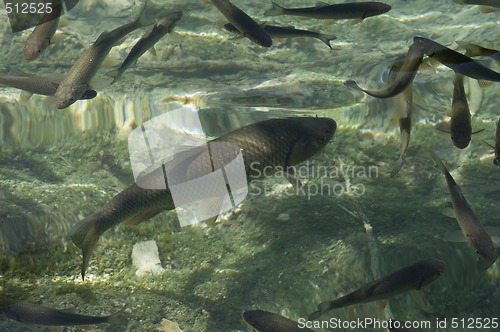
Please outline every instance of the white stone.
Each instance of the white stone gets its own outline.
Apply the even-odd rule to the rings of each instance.
[[[132,252],[132,261],[133,265],[137,268],[136,274],[138,277],[142,277],[146,275],[155,275],[163,272],[164,270],[162,266],[159,257],[158,248],[154,239],[149,241],[145,241],[134,244]]]

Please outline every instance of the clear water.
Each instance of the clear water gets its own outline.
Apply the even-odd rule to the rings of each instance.
[[[355,312],[341,308],[323,316],[353,321],[366,318],[432,322],[455,319],[498,318],[500,299],[498,262],[483,274],[475,269],[477,254],[466,243],[449,241],[460,231],[456,222],[442,214],[450,199],[443,177],[434,167],[427,151],[432,150],[441,155],[483,224],[498,227],[498,170],[492,163],[491,150],[482,140],[493,143],[500,90],[497,84],[481,90],[473,79],[466,82],[474,130],[485,128],[464,151],[456,149],[448,136],[434,129],[451,105],[453,72],[443,67],[416,75],[414,90],[420,101],[414,110],[414,125],[406,164],[396,179],[388,176],[399,155],[400,140],[392,100],[379,100],[349,91],[342,82],[352,78],[364,87],[377,88],[384,84],[384,71],[398,55],[405,54],[414,35],[427,37],[456,49],[455,40],[463,40],[498,49],[498,12],[481,14],[476,6],[457,5],[451,1],[385,1],[393,7],[389,13],[355,24],[284,16],[265,18],[262,13],[270,7],[269,1],[246,0],[233,2],[259,21],[334,34],[333,51],[316,39],[278,40],[267,50],[244,39],[230,40],[233,36],[215,24],[223,16],[209,3],[199,0],[176,1],[150,0],[150,12],[158,18],[177,9],[185,13],[172,35],[167,35],[156,46],[157,58],[147,53],[115,84],[99,92],[98,97],[58,111],[45,96],[34,96],[26,103],[18,102],[18,90],[0,87],[0,294],[60,309],[73,309],[82,314],[109,315],[124,307],[128,321],[118,326],[94,325],[94,330],[157,331],[163,318],[178,323],[182,331],[252,331],[242,318],[243,310],[263,309],[294,319],[305,318],[322,301],[337,298],[377,278],[423,258],[434,257],[446,260],[445,274],[423,290],[435,312],[426,314],[408,294],[391,299],[384,312],[374,303],[357,307]],[[85,282],[79,275],[81,255],[66,233],[73,223],[98,210],[134,180],[128,154],[127,136],[133,129],[152,118],[183,106],[196,110],[205,131],[211,138],[262,119],[291,116],[324,116],[334,118],[339,126],[333,142],[304,166],[309,196],[296,195],[284,179],[274,179],[258,184],[265,194],[249,196],[238,208],[213,227],[178,227],[175,212],[164,212],[139,226],[114,228],[102,237],[92,257]],[[12,34],[5,14],[0,27],[0,69],[3,74],[14,68],[37,75],[64,74],[80,54],[99,34],[132,20],[139,1],[93,1],[83,1],[66,16],[70,24],[58,31],[55,43],[37,59],[29,63],[22,60],[22,46],[30,31]],[[137,278],[130,256],[135,242],[155,239],[164,271],[161,275]],[[110,53],[111,65],[119,62],[145,29],[138,30]],[[0,331],[46,331],[45,327],[26,325],[1,318]],[[279,1],[287,7],[311,6],[314,2],[299,0]],[[319,165],[330,169],[326,175],[311,172]],[[498,71],[499,66],[485,57],[485,63]],[[328,185],[337,191],[313,192]],[[109,69],[103,68],[97,76],[102,79]]]

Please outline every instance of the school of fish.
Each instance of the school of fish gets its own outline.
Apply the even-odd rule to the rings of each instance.
[[[106,231],[120,224],[135,225],[146,221],[163,211],[176,209],[169,186],[200,178],[227,165],[231,160],[241,153],[247,178],[254,178],[265,166],[280,171],[293,186],[299,187],[303,184],[293,173],[291,167],[313,158],[333,139],[337,128],[337,122],[330,118],[307,117],[264,120],[248,125],[209,141],[208,150],[192,149],[183,160],[157,167],[120,192],[98,211],[75,223],[68,233],[72,242],[82,250],[83,260],[79,271],[83,280],[97,242]],[[415,36],[405,55],[397,58],[389,69],[388,84],[379,90],[371,90],[360,87],[354,77],[344,83],[346,88],[363,93],[375,98],[393,98],[401,136],[400,155],[390,174],[393,178],[401,171],[406,162],[405,155],[409,146],[412,120],[413,92],[412,84],[418,77],[419,69],[427,59],[434,60],[454,71],[454,75],[449,130],[452,143],[458,149],[468,148],[474,134],[484,129],[473,130],[464,82],[468,78],[476,80],[481,87],[485,88],[500,80],[500,74],[473,58],[481,55],[500,62],[500,51],[464,41],[456,41],[457,45],[466,50],[463,54],[426,37]],[[144,1],[135,19],[110,31],[102,32],[92,45],[81,52],[65,73],[48,77],[41,77],[14,70],[0,76],[0,84],[22,90],[22,100],[28,100],[33,93],[52,97],[54,108],[64,109],[79,101],[83,102],[105,92],[93,84],[93,79],[114,47],[135,30],[150,27],[131,49],[121,65],[105,74],[112,79],[108,86],[114,83],[148,51],[154,52],[154,45],[174,29],[183,16],[182,8],[164,17],[153,17],[147,12],[148,0]],[[391,6],[381,2],[360,2],[333,4],[321,2],[302,8],[287,8],[272,1],[260,19],[253,18],[246,13],[243,1],[215,0],[209,1],[227,21],[223,28],[263,48],[272,48],[274,38],[316,38],[332,49],[331,42],[338,38],[328,33],[298,29],[294,26],[268,25],[274,16],[288,15],[323,20],[353,20],[357,22],[382,14],[390,15]],[[385,300],[410,292],[420,291],[445,272],[446,262],[441,258],[432,257],[409,264],[359,288],[346,289],[346,295],[330,300],[328,294],[320,294],[325,299],[307,317],[312,322],[332,310],[367,302]],[[458,225],[466,241],[478,256],[477,268],[484,272],[497,261],[499,251],[442,160],[431,150],[429,157],[444,176]],[[89,325],[121,321],[122,310],[113,315],[99,317],[82,315],[26,302],[0,299],[0,313],[6,317],[26,324],[67,326],[74,325]],[[42,18],[26,40],[23,50],[25,60],[30,61],[49,52],[64,9],[63,0],[55,0],[53,10]],[[298,323],[280,315],[262,310],[247,310],[241,317],[257,331],[313,331],[307,328],[299,328]],[[500,7],[500,1],[453,0],[454,3],[480,5],[482,12],[490,12]],[[497,124],[495,144],[486,143],[495,151],[494,165],[500,166],[500,119]],[[217,144],[226,144],[223,150],[214,149]]]

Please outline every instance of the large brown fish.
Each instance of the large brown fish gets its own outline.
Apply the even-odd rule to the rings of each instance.
[[[300,118],[274,119],[259,122],[241,128],[209,142],[214,144],[227,143],[236,147],[243,157],[246,174],[248,180],[260,177],[270,168],[286,170],[290,166],[298,164],[310,158],[320,151],[332,138],[336,129],[336,122],[329,118],[316,118],[302,117]],[[159,179],[165,188],[165,181],[162,177],[164,167],[160,167],[138,180],[139,184],[133,184],[117,195],[99,211],[76,223],[70,230],[70,235],[74,243],[82,249],[83,261],[81,272],[83,278],[93,249],[101,235],[110,228],[121,223],[130,224],[137,224],[147,220],[165,210],[171,210],[175,208],[172,195],[169,189],[145,189],[154,188]],[[210,165],[220,168],[227,164],[227,156],[222,154],[214,156],[205,151],[186,159],[178,167],[182,173],[182,179],[168,179],[168,184],[172,186],[171,180],[179,182],[197,179],[207,174]],[[289,174],[292,179],[294,174]]]
[[[373,91],[360,88],[355,81],[349,80],[344,83],[347,87],[362,91],[369,95],[379,98],[387,98],[395,96],[404,91],[409,86],[410,86],[416,74],[424,56],[424,48],[418,43],[414,42],[410,47],[403,63],[398,70],[398,73],[392,84],[387,89],[380,91]]]
[[[54,309],[39,305],[26,302],[17,302],[9,305],[4,305],[0,307],[0,313],[6,317],[22,323],[39,325],[58,326],[92,325],[94,324],[109,323],[118,323],[121,319],[121,311],[109,316],[90,316],[77,314],[66,311]]]
[[[436,164],[437,168],[444,174],[450,194],[456,219],[467,241],[476,251],[482,259],[485,264],[482,264],[482,269],[486,269],[496,261],[497,255],[490,235],[487,233],[474,212],[464,197],[460,188],[453,178],[440,158],[431,151],[431,155]]]
[[[322,302],[317,306],[318,310],[309,315],[309,320],[315,320],[323,314],[331,310],[347,306],[379,300],[389,299],[393,297],[412,290],[419,290],[433,281],[443,273],[445,266],[443,261],[435,259],[426,259],[396,271],[373,282],[355,291],[335,300]]]
[[[311,332],[314,330],[304,327],[299,327],[299,323],[277,314],[261,310],[251,310],[243,313],[243,317],[247,323],[260,332]]]
[[[423,48],[426,55],[435,59],[456,72],[481,81],[500,82],[500,73],[494,71],[486,67],[469,57],[455,51],[447,47],[429,39],[422,37],[414,37],[414,42],[419,43]]]

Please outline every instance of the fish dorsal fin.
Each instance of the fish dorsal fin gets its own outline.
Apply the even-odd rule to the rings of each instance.
[[[103,41],[105,41],[109,34],[109,32],[107,31],[105,31],[99,35],[97,39],[94,43],[93,45],[96,46],[100,45]]]
[[[327,3],[322,1],[317,1],[315,6],[316,8],[320,8],[328,6],[329,6],[331,5]]]
[[[16,68],[12,68],[8,73],[8,75],[14,76],[18,76],[28,77],[32,76]]]

